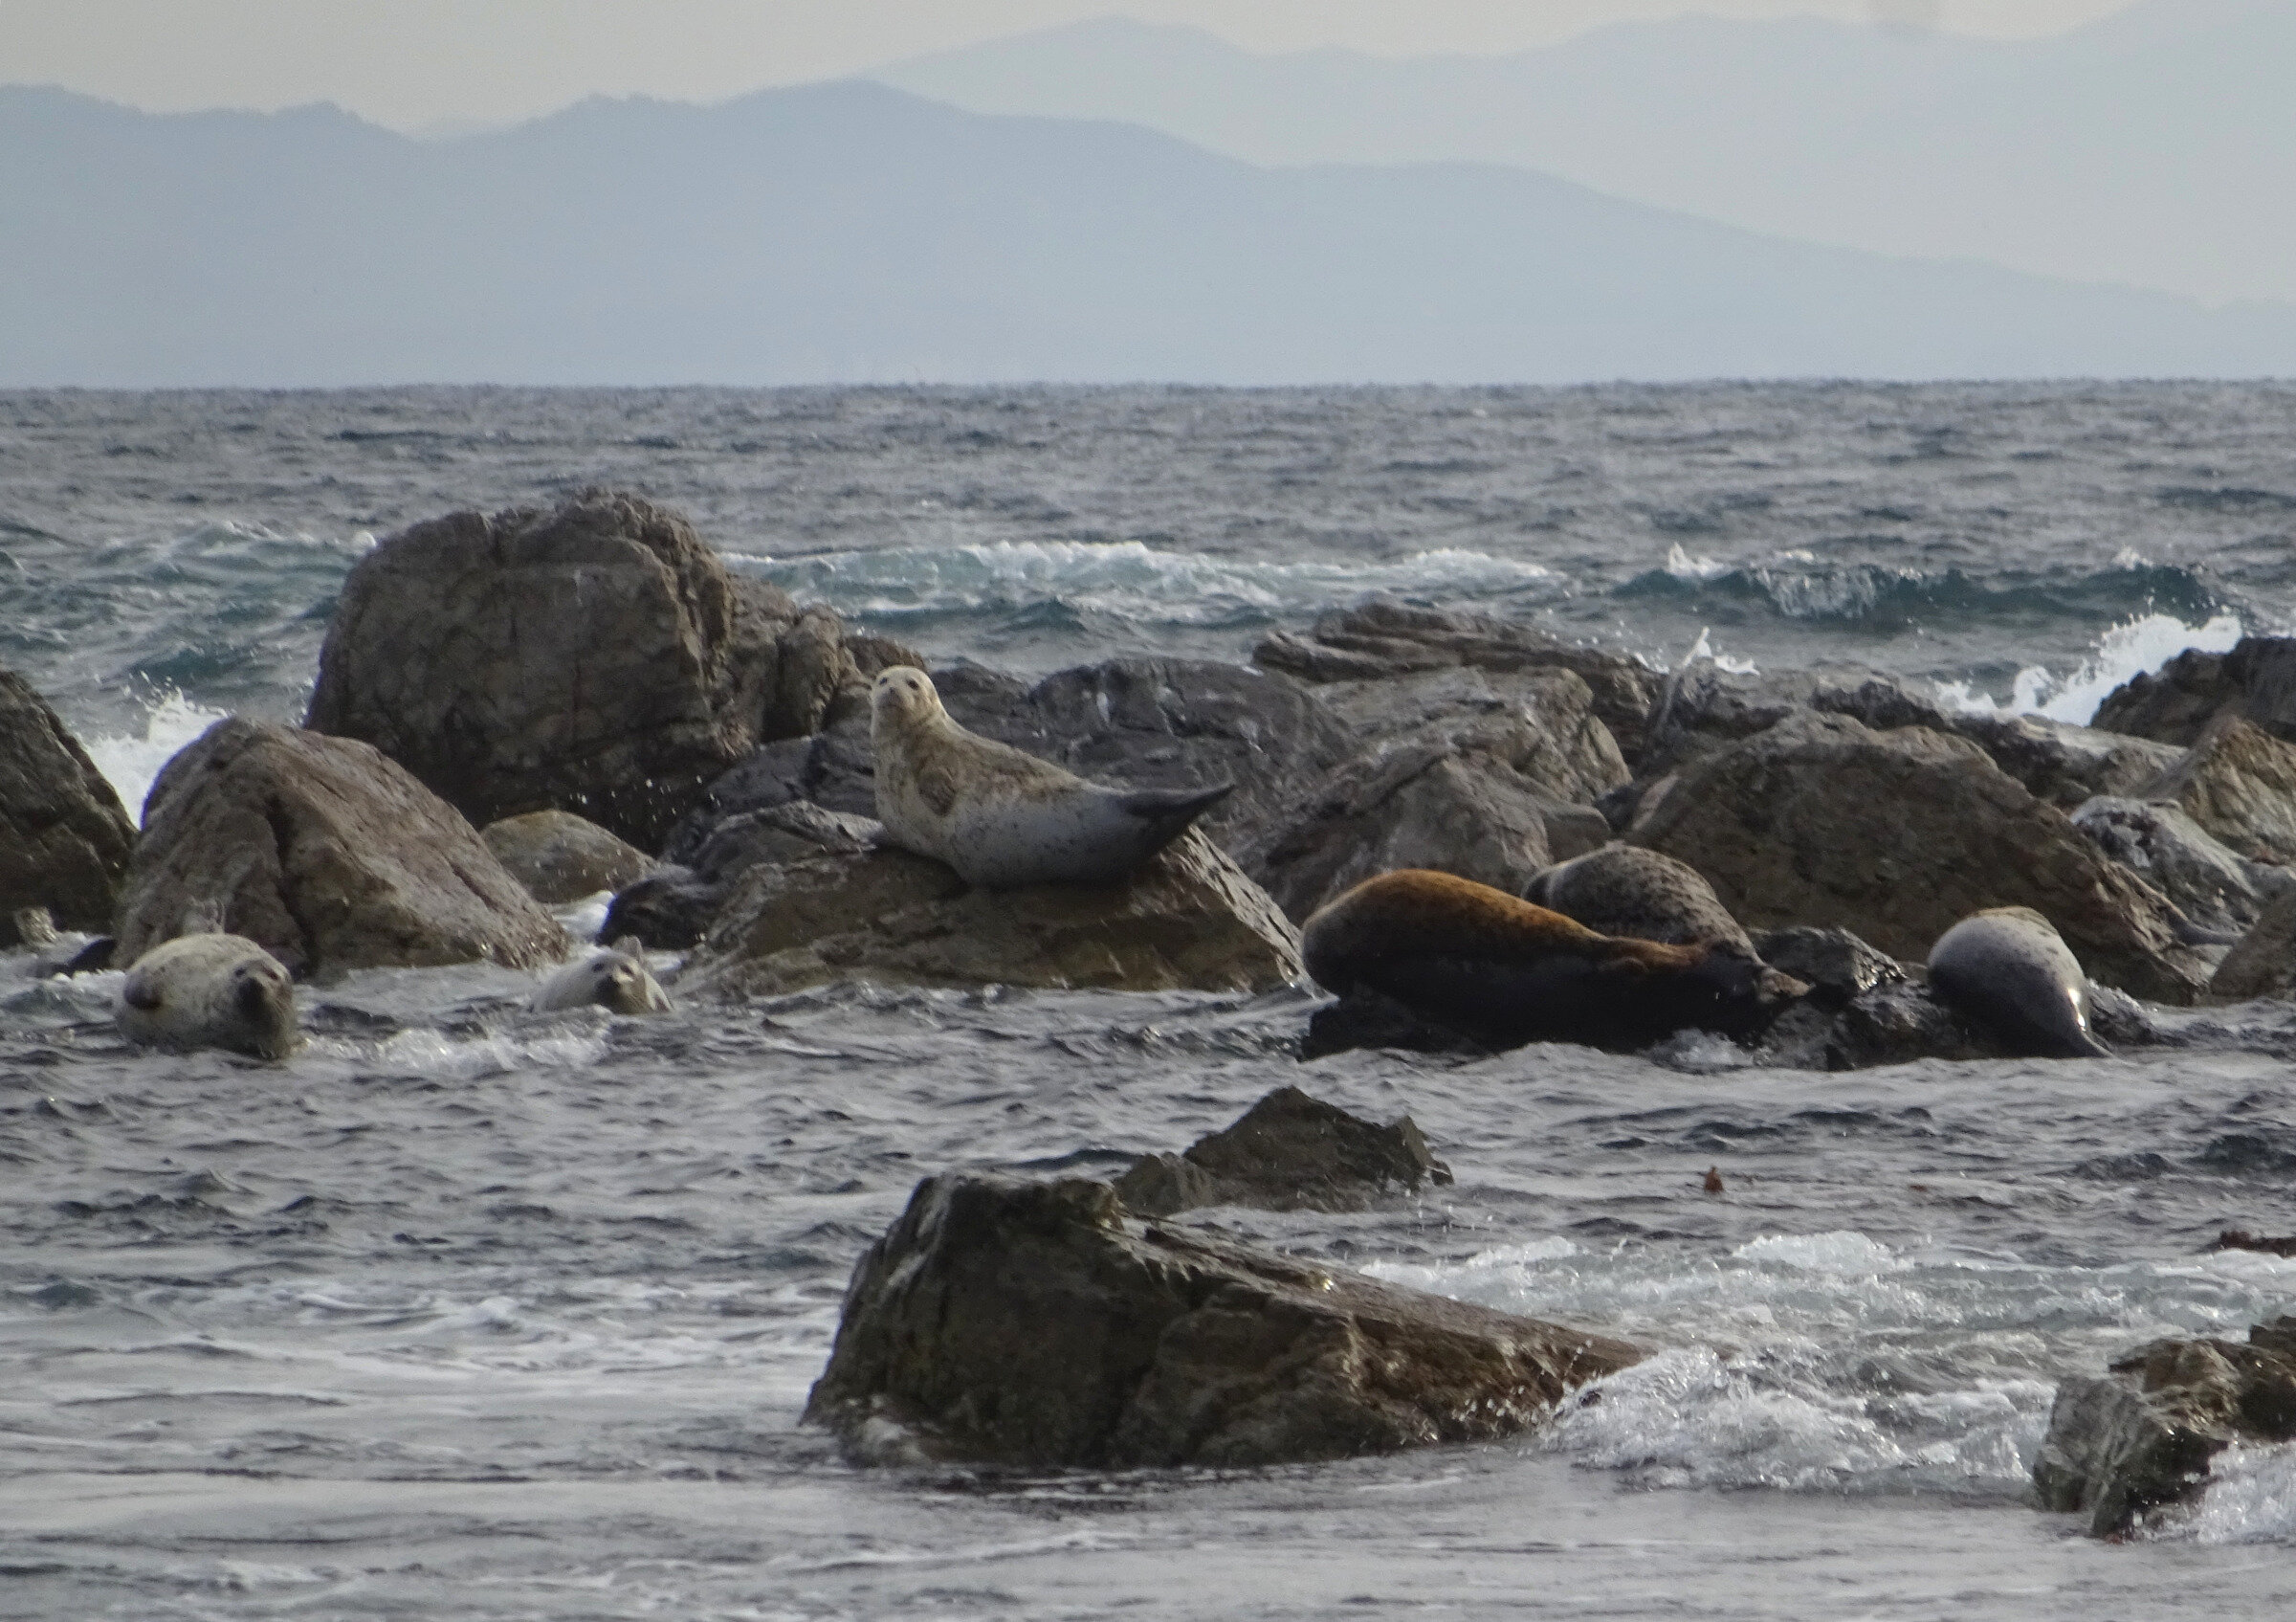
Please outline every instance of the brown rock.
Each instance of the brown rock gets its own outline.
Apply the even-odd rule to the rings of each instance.
[[[2186,747],[2196,743],[2214,722],[2227,713],[2241,716],[2276,737],[2296,743],[2296,637],[2244,637],[2229,653],[2216,654],[2191,650],[2173,657],[2157,674],[2137,676],[2105,699],[2092,721],[2092,725]]]
[[[2241,1001],[2263,997],[2287,997],[2296,987],[2296,890],[2288,890],[2267,902],[2252,927],[2223,958],[2207,989],[2212,1000]]]
[[[1229,1127],[1202,1138],[1181,1154],[1143,1155],[1115,1185],[1117,1197],[1131,1212],[1160,1217],[1205,1205],[1232,1204],[1272,1211],[1355,1211],[1429,1182],[1446,1186],[1452,1181],[1450,1169],[1433,1159],[1421,1133],[1407,1114],[1383,1128],[1289,1086],[1269,1093]]]
[[[880,849],[752,867],[728,899],[678,981],[681,990],[725,995],[772,995],[843,979],[926,986],[1004,985],[1049,989],[1259,990],[1289,984],[1301,976],[1297,933],[1269,898],[1195,829],[1122,883],[1110,886],[1042,885],[994,893],[973,891],[942,864],[899,850]]]
[[[299,977],[359,967],[441,965],[485,959],[515,968],[534,968],[564,956],[566,937],[454,810],[377,750],[354,741],[234,718],[217,722],[167,764],[155,782],[120,909],[117,956],[124,964],[180,932],[195,909],[219,908],[210,925],[254,940]]]
[[[62,928],[102,933],[110,928],[118,894],[136,837],[136,828],[109,784],[44,700],[16,675],[0,669],[0,946],[18,944],[11,917],[21,909],[43,906]]]
[[[1686,860],[1707,878],[1731,912],[1753,931],[1799,924],[1845,927],[1894,958],[1923,960],[1936,937],[1971,912],[1997,906],[2028,905],[2050,920],[2094,978],[2157,1001],[2189,1003],[2204,973],[2180,946],[2175,915],[2166,899],[2096,850],[2058,809],[2037,800],[1974,744],[1917,726],[1878,733],[1845,717],[1801,714],[1688,766],[1654,806],[1646,802],[1630,839]]]
[[[618,891],[654,870],[653,858],[587,820],[565,811],[543,811],[497,821],[480,832],[489,851],[539,900],[549,906],[579,900],[603,891]]]
[[[1572,1389],[1640,1361],[1633,1345],[1383,1284],[1343,1269],[1215,1240],[1188,1230],[1128,1224],[1109,1186],[1078,1179],[1037,1185],[948,1173],[920,1183],[906,1211],[856,1266],[832,1355],[806,1408],[806,1420],[834,1429],[851,1455],[872,1461],[924,1456],[1043,1467],[1247,1466],[1338,1457],[1513,1434],[1538,1424]]]
[[[2212,722],[2182,758],[2138,790],[2138,797],[2174,803],[2218,841],[2249,860],[2285,865],[2296,860],[2296,747],[2232,712]]]

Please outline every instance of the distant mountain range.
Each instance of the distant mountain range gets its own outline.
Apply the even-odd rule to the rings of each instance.
[[[633,384],[873,381],[1559,382],[1614,378],[2296,374],[2296,307],[2206,310],[2170,297],[2048,281],[1970,263],[1916,262],[1774,239],[1610,197],[1539,174],[1488,166],[1257,167],[1133,125],[970,114],[874,84],[850,82],[758,94],[717,107],[596,100],[513,130],[425,143],[388,133],[332,108],[154,117],[55,90],[0,90],[0,383],[144,386],[468,382]]]
[[[1128,120],[1249,161],[1277,164],[1484,161],[1538,169],[1633,199],[1777,234],[1896,254],[1978,258],[2029,272],[2147,286],[2211,300],[2296,298],[2296,0],[2154,0],[2063,36],[2008,43],[1800,19],[1744,23],[1702,16],[1606,28],[1553,47],[1504,56],[1383,59],[1336,51],[1255,56],[1203,33],[1109,19],[1030,34],[885,68],[871,78],[976,111]]]

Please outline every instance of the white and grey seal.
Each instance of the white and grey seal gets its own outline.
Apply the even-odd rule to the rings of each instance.
[[[1677,858],[1646,848],[1613,843],[1582,856],[1542,870],[1529,880],[1521,893],[1524,900],[1566,916],[1603,935],[1678,944],[1709,943],[1749,960],[1757,955],[1746,930],[1723,904],[1702,874]]]
[[[970,884],[992,890],[1045,883],[1109,883],[1122,878],[1180,836],[1206,810],[1232,791],[1232,785],[1188,789],[1115,789],[1093,784],[1050,763],[969,732],[948,716],[929,677],[914,667],[894,666],[877,675],[872,695],[877,814],[890,843],[946,863]]]
[[[2091,1033],[2088,983],[2080,963],[2045,917],[2027,907],[2005,907],[1981,911],[1960,921],[1936,941],[1928,959],[1930,988],[1940,1000],[2008,1044],[2035,1057],[2112,1056]]]
[[[180,935],[148,950],[127,970],[114,1013],[122,1035],[135,1044],[180,1050],[215,1047],[275,1060],[289,1055],[300,1042],[292,977],[283,966],[256,942],[225,932]]]
[[[562,1011],[596,1005],[622,1015],[640,1015],[671,1011],[671,1000],[644,963],[644,947],[634,937],[624,937],[612,945],[558,969],[539,989],[528,1005],[535,1011]]]

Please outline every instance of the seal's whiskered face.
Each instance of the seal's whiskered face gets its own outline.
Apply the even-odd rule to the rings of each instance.
[[[894,666],[880,672],[872,687],[872,715],[889,713],[907,718],[928,715],[940,710],[938,695],[930,678],[924,672],[909,666]]]

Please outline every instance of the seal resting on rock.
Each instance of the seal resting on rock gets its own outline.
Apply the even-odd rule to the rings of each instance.
[[[256,942],[226,932],[180,935],[147,950],[127,971],[114,1014],[119,1030],[134,1044],[182,1050],[213,1046],[268,1059],[284,1058],[300,1043],[292,978],[284,967]]]
[[[1406,869],[1365,880],[1314,914],[1303,928],[1303,958],[1316,983],[1342,997],[1364,989],[1394,999],[1424,1018],[1503,1048],[1544,1039],[1632,1052],[1689,1027],[1738,1037],[1757,1033],[1808,988],[1755,960],[1708,944],[1682,945],[1605,936],[1559,914],[1476,882],[1438,872]]]
[[[540,988],[528,1005],[534,1011],[563,1011],[595,1005],[621,1015],[639,1015],[671,1011],[671,1000],[643,962],[643,947],[629,936],[606,948],[558,969]]]
[[[1751,959],[1757,955],[1746,931],[1722,903],[1703,875],[1678,858],[1642,847],[1614,844],[1544,870],[1532,878],[1521,892],[1525,900],[1559,913],[1603,934],[1677,944],[1711,942]]]
[[[1115,789],[1092,784],[1050,763],[967,731],[947,715],[930,677],[912,666],[893,666],[878,675],[872,689],[876,812],[890,843],[946,863],[969,884],[991,890],[1044,883],[1101,884],[1121,879],[1180,836],[1203,812],[1233,790],[1231,784],[1194,789]]]
[[[2111,1057],[2112,1053],[2091,1033],[2088,982],[2080,963],[2046,918],[2026,906],[1982,910],[1957,922],[1935,942],[1928,960],[1930,988],[1941,1000],[2003,1041],[2036,1057]]]

